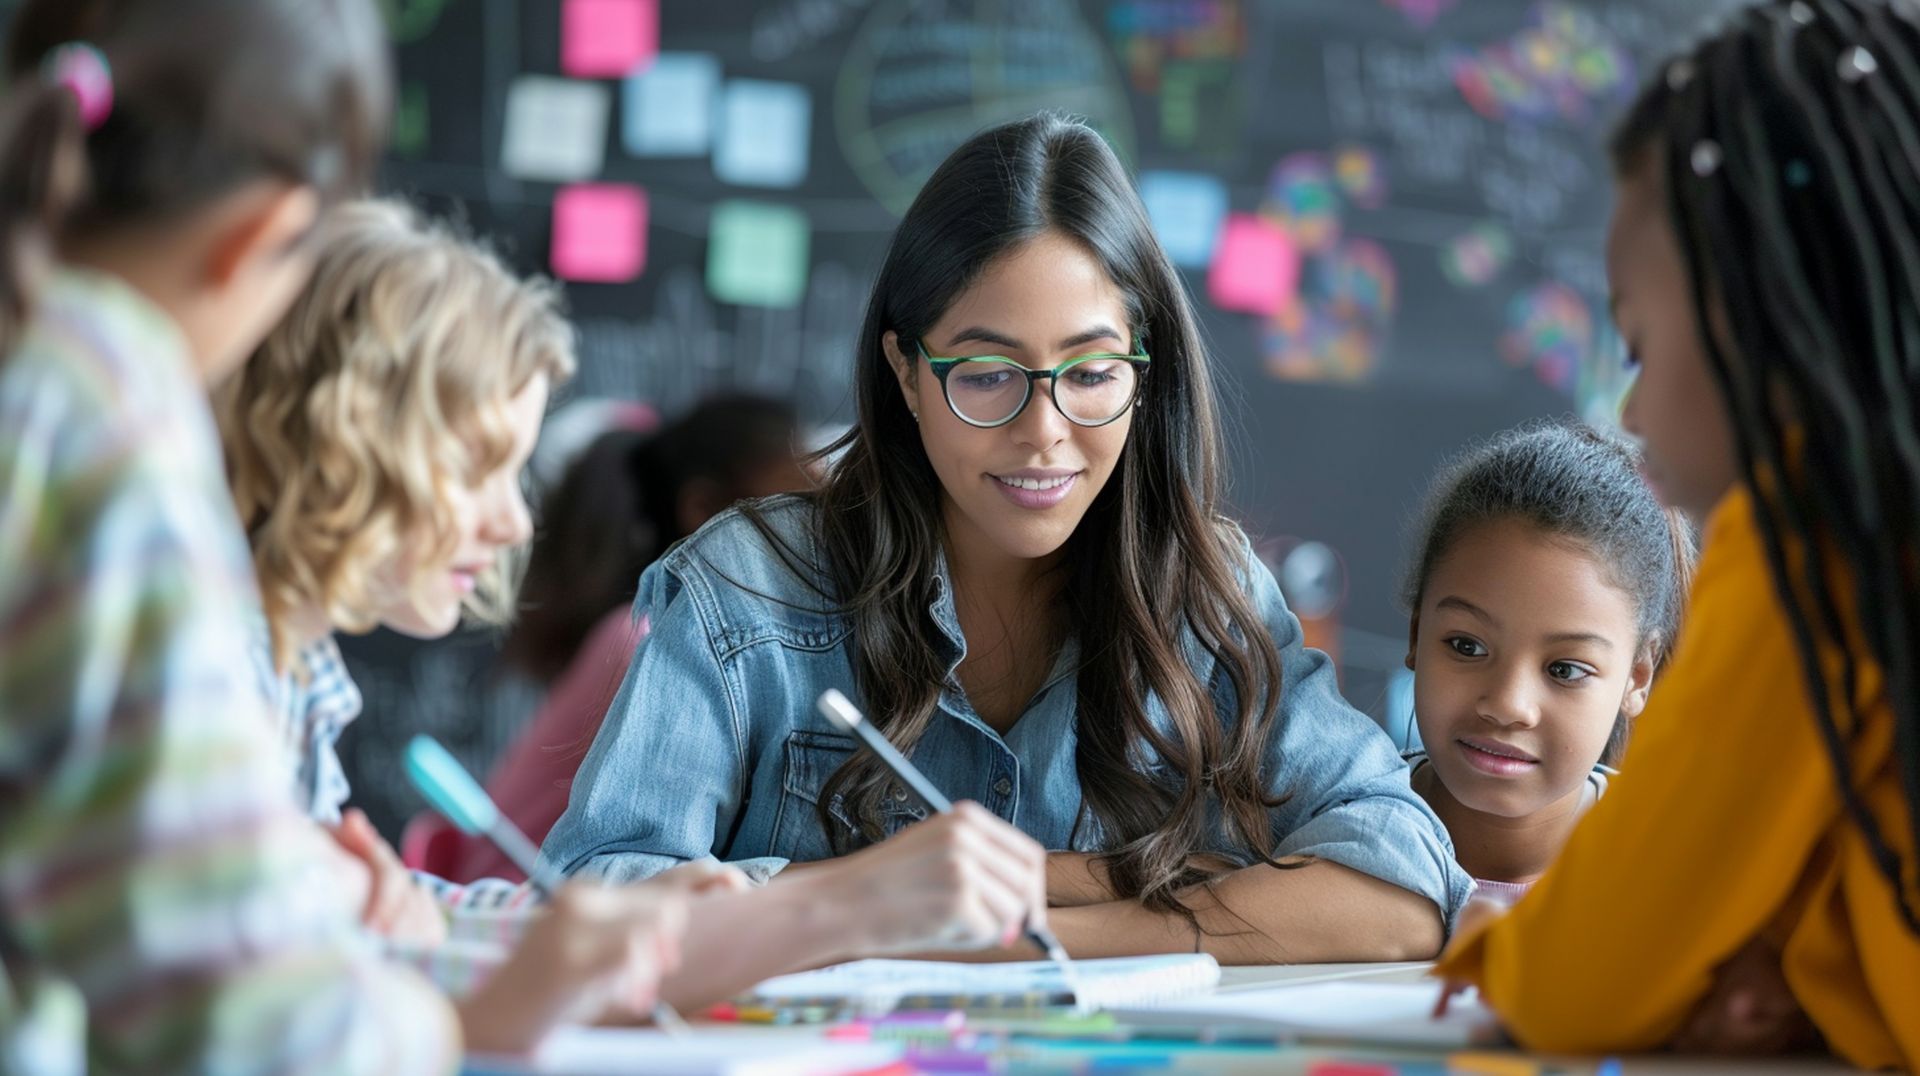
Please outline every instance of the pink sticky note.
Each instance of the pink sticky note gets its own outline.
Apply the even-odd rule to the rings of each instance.
[[[1216,248],[1208,277],[1208,291],[1213,303],[1223,309],[1272,317],[1295,299],[1301,265],[1297,249],[1283,230],[1252,214],[1236,213],[1228,216]]]
[[[566,0],[562,13],[562,68],[565,74],[578,78],[624,78],[647,66],[659,50],[659,0]]]
[[[648,203],[645,191],[635,186],[590,184],[565,187],[555,197],[551,257],[553,272],[563,280],[596,283],[621,283],[635,280],[645,266]]]

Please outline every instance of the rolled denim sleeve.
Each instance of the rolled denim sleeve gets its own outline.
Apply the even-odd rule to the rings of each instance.
[[[575,778],[566,810],[551,830],[542,849],[542,858],[558,871],[618,883],[645,879],[682,863],[712,856],[731,834],[747,796],[746,738],[740,696],[723,665],[708,626],[709,582],[680,553],[655,564],[642,575],[634,614],[649,616],[652,629],[637,650],[612,706]],[[786,865],[781,859],[756,859],[734,864],[759,882]]]
[[[1268,751],[1266,769],[1270,794],[1287,797],[1272,813],[1276,857],[1307,856],[1333,862],[1429,898],[1441,909],[1449,925],[1472,889],[1472,880],[1455,862],[1452,844],[1441,822],[1410,787],[1407,768],[1382,729],[1346,702],[1339,692],[1333,665],[1325,653],[1305,647],[1299,620],[1290,612],[1270,571],[1254,556],[1249,544],[1246,548],[1251,596],[1282,658],[1283,680],[1280,721]]]

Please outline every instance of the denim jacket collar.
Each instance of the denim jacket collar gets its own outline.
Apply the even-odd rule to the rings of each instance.
[[[952,713],[978,718],[959,689],[957,669],[965,658],[967,645],[957,614],[949,564],[945,551],[936,549],[931,588],[932,595],[928,606],[929,614],[949,645],[950,658],[945,673],[946,684],[942,694],[941,705]],[[1036,698],[1079,670],[1081,649],[1078,638],[1069,634],[1061,643],[1049,672],[1036,693]]]

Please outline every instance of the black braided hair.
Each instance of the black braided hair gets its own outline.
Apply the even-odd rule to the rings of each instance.
[[[1671,220],[1685,253],[1702,342],[1735,428],[1742,477],[1753,492],[1773,586],[1790,615],[1805,682],[1847,814],[1861,831],[1909,929],[1920,935],[1913,880],[1864,801],[1848,753],[1863,701],[1857,689],[1862,648],[1881,669],[1894,722],[1894,755],[1916,849],[1920,847],[1920,395],[1920,7],[1911,0],[1795,0],[1757,4],[1655,76],[1615,135],[1613,153],[1620,172],[1656,165],[1665,180]]]

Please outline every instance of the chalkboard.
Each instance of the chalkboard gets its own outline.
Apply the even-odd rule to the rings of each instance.
[[[1316,636],[1336,646],[1348,696],[1376,713],[1405,648],[1404,617],[1395,600],[1407,514],[1439,460],[1469,442],[1534,416],[1573,413],[1610,420],[1626,382],[1606,312],[1601,246],[1609,193],[1605,131],[1655,62],[1737,4],[1730,0],[1612,0],[1595,4],[1517,0],[1120,0],[781,0],[771,3],[665,1],[658,6],[658,49],[676,65],[693,53],[727,91],[739,80],[796,86],[807,98],[804,175],[777,187],[727,182],[720,147],[678,158],[629,153],[625,85],[610,78],[604,163],[592,180],[643,188],[649,210],[645,269],[631,283],[568,284],[584,345],[575,394],[639,397],[669,411],[725,385],[789,395],[813,421],[846,421],[852,338],[889,233],[920,182],[955,145],[982,126],[1047,107],[1087,116],[1155,194],[1156,218],[1203,315],[1228,402],[1233,501],[1302,613],[1326,618]],[[548,270],[558,184],[515,177],[502,167],[507,111],[518,77],[563,74],[564,6],[551,0],[387,0],[399,43],[403,118],[385,184],[468,216],[527,270]],[[436,724],[480,763],[525,715],[532,693],[484,675],[484,640],[436,651],[375,637],[352,651],[371,700],[359,751],[363,790],[389,783],[395,738],[374,727]],[[806,283],[794,302],[771,306],[722,302],[711,285],[709,225],[738,200],[800,211],[807,227]],[[1299,280],[1279,313],[1246,270],[1276,256]]]
[[[629,281],[633,250],[614,252],[613,283],[567,283],[582,340],[582,368],[570,394],[642,398],[668,413],[721,386],[790,396],[812,422],[846,421],[851,349],[871,278],[900,212],[945,153],[982,126],[1048,107],[1087,116],[1136,172],[1202,313],[1228,404],[1234,506],[1273,558],[1294,603],[1337,648],[1349,697],[1372,708],[1404,650],[1404,617],[1394,601],[1406,516],[1438,460],[1465,444],[1530,417],[1569,412],[1609,418],[1626,383],[1606,313],[1601,244],[1610,187],[1603,145],[1608,124],[1657,60],[1737,3],[1732,0],[778,0],[382,0],[398,49],[400,111],[382,185],[469,220],[525,271],[550,271],[571,240],[555,234],[556,199],[576,181],[616,185],[628,213],[643,199],[644,267]],[[422,647],[378,634],[349,645],[369,710],[346,744],[362,800],[385,829],[413,807],[393,764],[400,735],[423,725],[445,736],[468,761],[482,765],[530,712],[538,692],[494,676],[485,636]],[[789,272],[738,263],[740,226],[758,250],[784,250]],[[568,75],[618,62],[622,47],[640,59],[640,80]],[[576,17],[640,34],[568,39]],[[583,115],[574,97],[588,101],[591,135],[562,146],[564,127]]]

